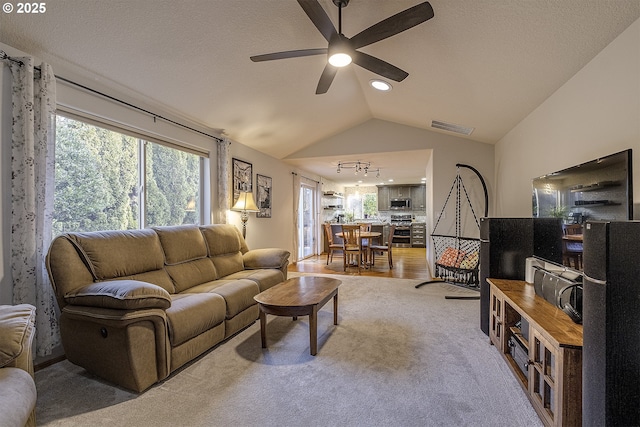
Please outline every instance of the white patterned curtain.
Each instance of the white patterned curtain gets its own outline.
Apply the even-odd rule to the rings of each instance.
[[[45,266],[45,256],[51,241],[51,232],[53,204],[55,115],[56,102],[55,77],[50,65],[42,63],[39,70],[34,70],[32,57],[9,59],[12,77],[12,103],[13,115],[12,138],[12,179],[11,266],[14,304],[27,303],[36,306],[36,355],[47,356],[60,342],[55,299]]]
[[[231,142],[226,138],[218,142],[217,147],[217,168],[218,190],[218,209],[216,223],[225,224],[228,222],[227,217],[227,213],[230,208],[229,173],[230,158],[229,149]]]

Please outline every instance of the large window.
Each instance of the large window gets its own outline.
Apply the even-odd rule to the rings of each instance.
[[[377,194],[375,193],[361,193],[357,190],[354,194],[349,194],[347,197],[347,214],[352,214],[354,219],[374,218],[378,215]]]
[[[182,150],[137,138],[92,124],[59,115],[56,121],[55,184],[54,201],[53,234],[71,231],[94,231],[112,229],[132,229],[153,226],[201,223],[200,196],[202,192],[203,157]]]

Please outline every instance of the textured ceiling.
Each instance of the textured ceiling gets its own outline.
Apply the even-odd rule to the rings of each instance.
[[[353,65],[339,71],[329,91],[322,96],[313,93],[327,58],[320,56],[256,63],[249,61],[251,55],[297,49],[326,47],[326,42],[295,0],[59,0],[47,3],[47,13],[40,15],[0,14],[0,41],[106,85],[135,94],[145,100],[227,135],[233,140],[281,159],[299,150],[373,118],[426,129],[434,119],[475,127],[470,139],[494,144],[588,62],[610,42],[640,16],[640,0],[430,0],[436,17],[400,34],[361,49],[407,71],[410,76],[387,93],[376,92],[367,85],[375,74]],[[349,37],[387,17],[417,4],[420,0],[352,0],[343,13],[343,32]],[[330,0],[319,0],[331,18],[337,22],[337,9]]]

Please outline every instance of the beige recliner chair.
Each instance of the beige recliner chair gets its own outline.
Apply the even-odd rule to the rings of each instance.
[[[35,307],[27,304],[19,305],[0,305],[0,426],[35,426],[35,409],[37,396],[34,375],[32,345],[35,334]]]

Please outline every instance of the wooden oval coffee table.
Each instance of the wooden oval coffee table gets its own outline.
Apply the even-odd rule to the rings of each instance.
[[[341,280],[323,277],[304,276],[290,279],[264,291],[254,297],[259,306],[262,348],[266,348],[266,313],[278,316],[291,316],[295,320],[300,316],[309,316],[310,345],[310,354],[315,356],[317,352],[317,313],[332,297],[334,301],[334,325],[338,324],[337,312],[338,308],[338,288],[341,283]]]

